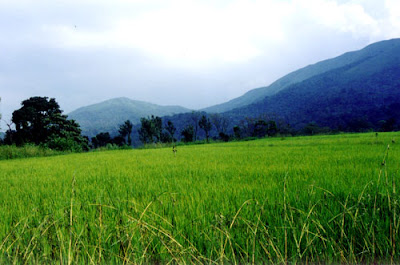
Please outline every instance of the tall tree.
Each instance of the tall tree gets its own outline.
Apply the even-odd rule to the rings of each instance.
[[[206,141],[209,142],[209,133],[212,127],[212,123],[210,122],[209,118],[208,118],[204,115],[203,114],[199,122],[199,124],[198,122],[200,128],[203,129],[206,135]]]
[[[126,120],[122,125],[120,125],[119,131],[120,135],[124,138],[127,137],[127,142],[130,147],[132,143],[131,136],[133,125],[130,120]]]
[[[214,114],[210,114],[210,120],[214,125],[218,133],[226,133],[227,129],[229,125],[229,119],[223,115],[219,114],[220,113],[216,113]]]
[[[152,133],[152,129],[151,120],[143,117],[143,118],[140,119],[141,125],[141,126],[138,131],[139,135],[139,138],[142,143],[145,144],[152,142],[152,137],[153,139]]]
[[[15,125],[16,131],[13,139],[18,144],[28,143],[43,144],[55,149],[62,150],[70,149],[71,150],[87,150],[87,140],[81,136],[81,131],[78,124],[73,120],[68,120],[67,115],[63,115],[58,104],[54,98],[49,99],[46,97],[32,97],[23,101],[21,108],[13,112],[12,117],[12,121]]]
[[[16,136],[21,143],[28,142],[37,144],[44,143],[49,136],[48,126],[51,126],[54,121],[55,123],[56,115],[62,113],[58,104],[54,98],[49,99],[46,97],[32,97],[28,99],[23,101],[21,108],[13,112],[12,117],[12,121],[15,125],[16,131]]]
[[[161,141],[162,125],[162,120],[160,117],[151,115],[151,119],[152,129],[153,134],[153,138],[156,138],[152,140],[155,142],[159,142]]]
[[[176,131],[176,127],[174,125],[172,121],[168,120],[166,127],[165,125],[165,130],[169,133],[172,140],[172,141],[176,142],[175,141],[174,135]]]
[[[193,129],[194,137],[194,141],[197,141],[198,126],[199,126],[200,113],[195,111],[192,111],[191,115],[191,119],[193,122]]]
[[[139,130],[138,129],[139,137],[139,138],[144,144],[149,143],[155,142],[159,142],[161,141],[162,131],[162,120],[160,117],[152,115],[151,118],[141,118],[141,126]]]

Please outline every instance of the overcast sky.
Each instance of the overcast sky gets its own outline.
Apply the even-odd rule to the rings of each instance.
[[[5,120],[10,120],[12,111],[19,108],[21,101],[32,96],[55,97],[66,114],[79,107],[122,96],[163,105],[178,105],[196,109],[218,104],[239,96],[251,89],[267,85],[290,72],[313,63],[340,55],[348,51],[357,50],[377,41],[400,37],[400,0],[229,0],[224,1],[212,0],[0,0],[0,95],[2,99],[0,110]]]

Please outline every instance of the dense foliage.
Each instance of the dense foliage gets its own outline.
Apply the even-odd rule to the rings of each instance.
[[[88,150],[88,140],[82,136],[79,125],[73,120],[68,120],[66,115],[63,115],[58,104],[54,98],[49,99],[46,97],[32,97],[23,101],[21,108],[13,112],[12,121],[15,126],[15,131],[8,130],[6,134],[5,143],[14,144],[21,146],[25,144],[32,144],[41,145],[48,148],[61,151],[69,150],[72,151],[81,151]]]
[[[231,112],[231,116],[244,117],[266,113],[275,113],[291,124],[293,128],[300,129],[312,121],[322,127],[329,127],[334,130],[349,131],[355,132],[372,130],[383,131],[392,131],[400,128],[400,88],[400,57],[393,61],[392,67],[362,72],[368,62],[360,62],[355,65],[350,65],[310,79],[301,83],[292,86],[255,104]]]

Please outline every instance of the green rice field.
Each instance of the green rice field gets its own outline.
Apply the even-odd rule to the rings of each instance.
[[[184,146],[179,146],[175,156],[171,148],[123,150],[6,160],[0,161],[0,263],[31,264],[55,263],[70,264],[192,264],[329,263],[400,263],[400,197],[397,189],[400,178],[400,132],[394,133],[339,134],[341,135],[283,138],[269,138],[250,141]]]

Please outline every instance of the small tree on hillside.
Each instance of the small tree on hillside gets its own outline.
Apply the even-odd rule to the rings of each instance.
[[[121,126],[120,124],[119,132],[122,138],[123,136],[123,138],[127,137],[127,142],[130,147],[132,143],[131,137],[133,125],[130,120],[126,120]]]
[[[162,137],[162,120],[160,117],[151,115],[151,118],[141,118],[141,126],[139,130],[138,131],[139,135],[139,139],[141,140],[143,144],[155,142],[160,142]]]
[[[152,142],[152,128],[151,121],[150,119],[142,118],[140,119],[141,123],[141,126],[139,130],[138,129],[139,137],[140,141],[144,144],[146,144]]]
[[[192,142],[193,141],[194,133],[194,129],[192,125],[189,125],[187,126],[182,130],[181,135],[183,136],[182,141],[186,143],[188,142]]]
[[[225,134],[229,125],[229,119],[223,115],[219,114],[220,113],[216,113],[214,114],[210,114],[210,120],[214,125],[218,133],[223,133]]]
[[[192,111],[191,115],[191,119],[193,123],[194,140],[195,141],[197,141],[197,136],[199,124],[200,114],[199,112]]]
[[[206,141],[209,142],[209,133],[212,127],[212,123],[210,122],[209,118],[208,118],[204,115],[203,115],[200,120],[199,123],[199,127],[205,131],[206,137]]]
[[[92,138],[92,143],[95,149],[96,148],[106,146],[109,142],[110,144],[112,140],[110,134],[107,132],[102,132],[93,137]]]
[[[165,130],[169,133],[171,138],[174,143],[175,141],[174,135],[176,131],[176,127],[174,126],[173,122],[169,120],[167,123],[167,126],[165,126]]]
[[[153,139],[154,142],[159,142],[161,141],[162,127],[162,120],[160,117],[151,115],[151,122],[153,135],[154,136],[152,137],[156,139]]]
[[[234,135],[235,139],[236,139],[238,140],[242,138],[241,133],[241,131],[240,126],[235,125],[233,128]]]
[[[267,131],[267,135],[270,137],[276,136],[278,132],[278,128],[276,122],[274,120],[270,120],[267,124],[268,126]]]

